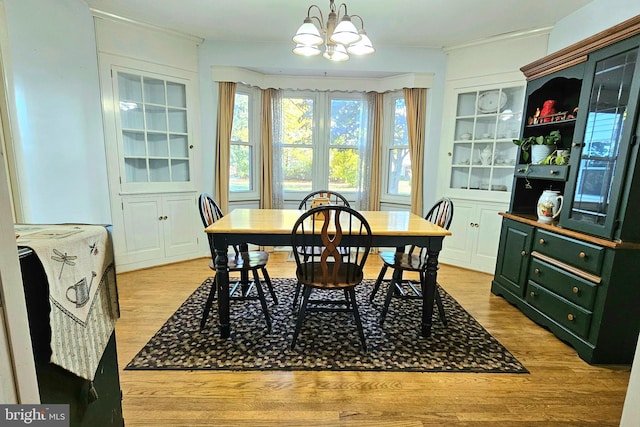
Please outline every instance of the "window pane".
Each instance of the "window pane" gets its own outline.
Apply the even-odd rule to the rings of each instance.
[[[408,137],[406,117],[406,109],[405,102],[404,98],[397,98],[395,101],[394,126],[393,143],[394,146],[404,146],[408,147]]]
[[[360,161],[357,149],[345,148],[331,148],[329,151],[329,189],[340,192],[353,192],[357,191],[357,183]]]
[[[313,111],[314,107],[312,99],[292,98],[285,98],[282,105],[283,109],[284,124],[283,141],[284,144],[298,144],[311,145],[313,133]]]
[[[388,193],[395,195],[411,195],[411,185],[410,181],[411,177],[411,163],[408,149],[404,148],[402,149],[393,149],[389,150],[389,174]]]
[[[234,111],[232,128],[231,139],[233,141],[238,141],[249,142],[249,96],[246,94],[235,94],[235,100]]]
[[[253,182],[251,174],[252,154],[252,150],[250,146],[233,144],[230,147],[230,186],[229,190],[232,192],[236,191],[252,191],[252,182]]]
[[[347,99],[331,99],[331,112],[330,145],[344,145],[357,146],[362,139],[366,126],[366,119],[363,115],[363,103],[361,100]]]
[[[313,150],[310,148],[304,148],[284,147],[282,151],[283,158],[282,160],[284,179],[284,191],[311,191],[312,187],[312,176]]]

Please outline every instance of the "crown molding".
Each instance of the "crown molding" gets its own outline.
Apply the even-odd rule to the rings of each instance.
[[[198,45],[203,43],[205,39],[190,34],[165,28],[133,19],[123,17],[118,15],[93,8],[89,8],[94,17],[112,20],[113,21],[130,24],[165,33],[174,36],[181,37],[196,43]]]

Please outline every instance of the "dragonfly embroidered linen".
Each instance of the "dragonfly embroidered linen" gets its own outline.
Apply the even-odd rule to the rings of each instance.
[[[39,258],[46,274],[49,286],[50,315],[52,362],[84,378],[92,380],[101,357],[119,316],[115,272],[111,239],[105,226],[71,225],[16,225],[17,245],[31,248]]]

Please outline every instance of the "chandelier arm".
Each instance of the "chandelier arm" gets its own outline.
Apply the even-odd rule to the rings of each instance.
[[[319,22],[321,30],[325,30],[324,22],[323,24],[324,18],[322,12],[322,11],[317,5],[313,4],[308,9],[308,13],[307,17],[311,19],[314,19]],[[320,18],[314,15],[313,17],[311,14],[311,10],[315,7],[320,16]]]
[[[362,18],[358,15],[351,15],[352,20],[353,18],[357,18],[359,19],[361,23],[361,27],[360,30],[364,31],[364,23]]]
[[[339,19],[340,17],[340,10],[343,6],[344,8],[344,15],[341,16],[348,16],[347,7],[348,6],[344,3],[342,3],[338,6],[337,11],[337,15]]]

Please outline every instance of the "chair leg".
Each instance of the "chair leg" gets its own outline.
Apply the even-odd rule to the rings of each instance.
[[[312,289],[310,286],[305,286],[304,288],[301,307],[298,311],[295,331],[294,332],[291,345],[291,350],[293,350],[296,344],[299,333],[304,319],[306,310],[310,297]]]
[[[435,302],[437,306],[438,310],[439,316],[444,326],[448,326],[448,322],[447,321],[446,316],[443,305],[439,288],[439,285],[436,285],[435,296]]]
[[[265,296],[258,276],[257,269],[253,269],[253,274],[256,285],[256,289],[258,293],[260,301],[265,318],[267,326],[267,332],[270,332],[272,326],[270,316],[268,310]]]
[[[298,306],[298,300],[302,286],[300,282],[297,282],[296,285],[293,302],[292,307],[292,311],[294,315],[297,312]]]
[[[376,294],[379,289],[380,285],[383,280],[385,275],[388,268],[387,264],[383,265],[383,266],[375,283],[369,299],[372,304]]]
[[[357,306],[355,289],[356,288],[352,287],[347,289],[350,299],[350,304],[352,308],[356,325],[359,333],[362,346],[364,352],[367,352],[367,348],[366,341],[359,313],[358,306]]]
[[[278,300],[268,273],[265,267],[262,267],[261,269],[264,279],[265,283],[266,282],[274,304],[278,305]]]
[[[215,298],[215,295],[217,287],[216,280],[216,276],[214,275],[207,300],[204,307],[202,318],[200,324],[200,329],[203,329],[206,323],[210,309],[211,309],[212,303]]]
[[[394,276],[390,281],[381,315],[380,320],[380,325],[383,326],[390,304],[392,298],[396,288],[396,284],[395,271]]]

